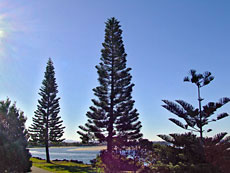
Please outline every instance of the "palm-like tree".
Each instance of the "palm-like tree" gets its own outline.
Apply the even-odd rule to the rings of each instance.
[[[195,172],[202,169],[202,172],[215,172],[214,168],[217,169],[226,170],[226,168],[229,164],[229,157],[221,157],[225,151],[228,155],[230,152],[226,152],[226,148],[229,148],[229,136],[224,142],[223,139],[226,133],[219,133],[216,137],[212,138],[203,138],[204,127],[210,123],[221,119],[230,115],[226,112],[217,115],[216,117],[212,118],[217,110],[230,101],[230,98],[225,97],[221,99],[217,102],[210,102],[205,105],[201,107],[201,101],[203,100],[200,96],[200,88],[210,83],[214,78],[209,71],[202,74],[197,74],[195,70],[190,70],[190,76],[184,78],[184,81],[193,83],[197,86],[198,90],[198,96],[199,106],[197,109],[190,104],[182,100],[177,100],[173,102],[167,100],[163,100],[164,104],[162,106],[172,113],[176,115],[184,120],[184,123],[176,119],[172,118],[168,119],[178,126],[186,130],[190,131],[189,133],[181,134],[157,135],[164,140],[172,144],[170,147],[169,154],[172,155],[172,161],[169,163],[176,164],[182,162],[185,166],[182,171],[185,172]],[[196,132],[200,134],[200,137],[196,137],[196,135],[191,132]],[[214,154],[212,153],[217,153],[218,158],[213,158]],[[208,129],[207,132],[211,131],[211,129]],[[210,166],[211,163],[214,166]],[[225,143],[223,145],[222,141]]]
[[[162,106],[174,114],[183,119],[184,119],[185,123],[183,123],[176,119],[172,118],[168,119],[171,121],[181,128],[191,131],[200,133],[200,138],[202,142],[203,140],[203,134],[204,130],[203,127],[207,125],[209,122],[213,122],[229,116],[229,114],[227,113],[223,113],[219,114],[214,118],[210,119],[216,111],[218,109],[230,101],[230,98],[225,97],[221,99],[217,102],[210,102],[202,107],[201,106],[201,101],[203,100],[200,96],[200,88],[210,83],[214,78],[211,74],[210,72],[206,72],[202,75],[203,74],[196,74],[196,73],[195,69],[190,71],[191,77],[185,77],[184,81],[188,81],[194,83],[195,83],[198,88],[198,94],[199,108],[195,108],[190,104],[182,100],[176,100],[176,103],[166,100],[162,101],[166,104]],[[211,132],[211,129],[208,129],[207,132]]]
[[[185,82],[189,82],[193,83],[197,86],[198,90],[198,94],[199,110],[200,122],[201,124],[202,120],[202,116],[201,105],[201,101],[203,100],[200,96],[200,88],[210,83],[214,78],[211,74],[212,73],[207,71],[202,74],[198,74],[197,75],[196,70],[192,69],[192,71],[191,69],[189,73],[190,75],[191,76],[186,76],[184,79]],[[200,124],[200,135],[201,139],[203,139],[203,135],[202,131],[203,133],[202,125]]]

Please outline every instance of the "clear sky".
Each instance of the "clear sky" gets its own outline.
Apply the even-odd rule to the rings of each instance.
[[[101,44],[104,40],[105,21],[111,17],[117,18],[122,26],[124,43],[127,55],[127,65],[132,68],[131,74],[135,85],[133,92],[133,97],[136,101],[135,106],[139,112],[143,127],[142,131],[145,138],[152,140],[160,140],[156,134],[164,134],[185,132],[168,120],[169,117],[177,118],[162,107],[162,99],[174,100],[180,98],[198,107],[196,86],[182,81],[190,69],[195,69],[199,72],[210,71],[215,77],[213,82],[201,89],[201,95],[204,99],[203,104],[209,101],[217,101],[221,98],[230,95],[230,1],[202,0],[187,1],[183,0],[144,0],[96,0],[38,0],[34,1],[22,0],[18,1],[10,0],[0,0],[0,99],[4,100],[8,97],[17,103],[17,107],[24,111],[28,119],[26,124],[27,128],[32,122],[33,113],[36,109],[39,89],[44,76],[45,66],[50,56],[54,63],[59,93],[61,110],[60,114],[66,127],[64,136],[66,139],[79,140],[77,133],[78,127],[86,122],[86,113],[92,104],[90,99],[94,98],[92,89],[98,85],[95,66],[99,63]],[[209,126],[214,129],[210,135],[225,131],[230,132],[230,116]],[[230,113],[230,103],[219,110]]]

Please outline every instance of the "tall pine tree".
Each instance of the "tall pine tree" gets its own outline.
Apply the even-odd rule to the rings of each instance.
[[[97,72],[99,76],[98,80],[100,85],[93,89],[95,96],[99,99],[92,99],[94,106],[90,106],[90,111],[87,112],[88,122],[83,126],[78,127],[82,130],[77,132],[80,134],[82,140],[89,140],[93,136],[101,142],[107,142],[107,149],[110,154],[115,147],[123,147],[128,145],[132,142],[142,137],[140,130],[142,126],[139,120],[139,115],[137,111],[134,107],[134,100],[132,100],[131,92],[132,92],[134,84],[130,82],[132,77],[130,73],[131,68],[126,67],[126,55],[122,39],[122,31],[120,28],[119,21],[114,18],[111,18],[106,21],[105,38],[101,52],[101,62],[96,66]]]
[[[63,141],[64,139],[62,137],[64,132],[64,128],[62,124],[63,122],[60,117],[59,114],[60,110],[59,103],[60,97],[56,97],[58,92],[57,87],[58,87],[56,81],[54,68],[53,63],[51,59],[49,59],[47,65],[45,74],[39,94],[42,98],[38,100],[37,110],[34,112],[35,114],[33,118],[33,123],[29,129],[32,143],[36,143],[45,144],[46,152],[46,161],[50,163],[49,148],[49,143],[58,143]]]

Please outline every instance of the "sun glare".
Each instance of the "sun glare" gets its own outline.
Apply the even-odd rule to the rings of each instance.
[[[11,26],[8,19],[8,15],[7,13],[3,13],[1,14],[0,12],[0,57],[1,61],[4,57],[6,57],[7,52],[9,47],[8,42],[9,35],[11,32],[11,27],[9,26]]]
[[[26,28],[25,30],[26,25],[22,25],[21,22],[21,16],[22,18],[25,11],[24,7],[20,6],[20,3],[16,4],[11,3],[7,0],[0,0],[0,61],[4,59],[5,58],[9,58],[9,57],[14,55],[15,54],[17,49],[15,47],[14,41],[18,40],[14,38],[16,38],[17,37],[13,37],[20,32],[25,32]]]
[[[6,46],[5,42],[6,36],[6,32],[7,28],[5,22],[6,24],[4,17],[4,15],[0,15],[0,59],[1,61],[4,56],[5,58]]]
[[[6,30],[7,28],[6,25],[7,27],[5,19],[5,15],[1,15],[0,13],[0,42],[2,42],[2,40],[6,35]]]
[[[0,29],[0,38],[3,38],[5,34],[4,35],[4,31]]]

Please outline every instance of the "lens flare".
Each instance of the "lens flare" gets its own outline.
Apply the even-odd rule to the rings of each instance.
[[[5,47],[6,32],[7,31],[6,28],[4,17],[4,15],[0,15],[0,58],[3,57],[4,57]]]
[[[2,30],[0,30],[0,38],[3,38],[4,36],[4,31]]]
[[[20,45],[19,40],[18,42],[18,37],[20,37],[20,34],[24,33],[29,30],[27,29],[27,20],[24,13],[29,11],[25,10],[26,6],[18,1],[17,2],[19,3],[13,3],[7,0],[0,0],[0,65],[5,61],[9,61],[14,58],[14,59],[19,57],[16,56],[18,49],[18,45]]]
[[[8,49],[10,46],[9,42],[10,36],[12,32],[12,26],[10,21],[10,19],[11,21],[10,16],[6,11],[2,11],[0,10],[0,61],[1,61],[7,57],[7,52],[11,50],[8,50]],[[6,9],[7,7],[5,3],[4,6],[4,8],[1,8],[2,9]],[[3,5],[0,4],[0,8],[1,6],[3,7]]]

